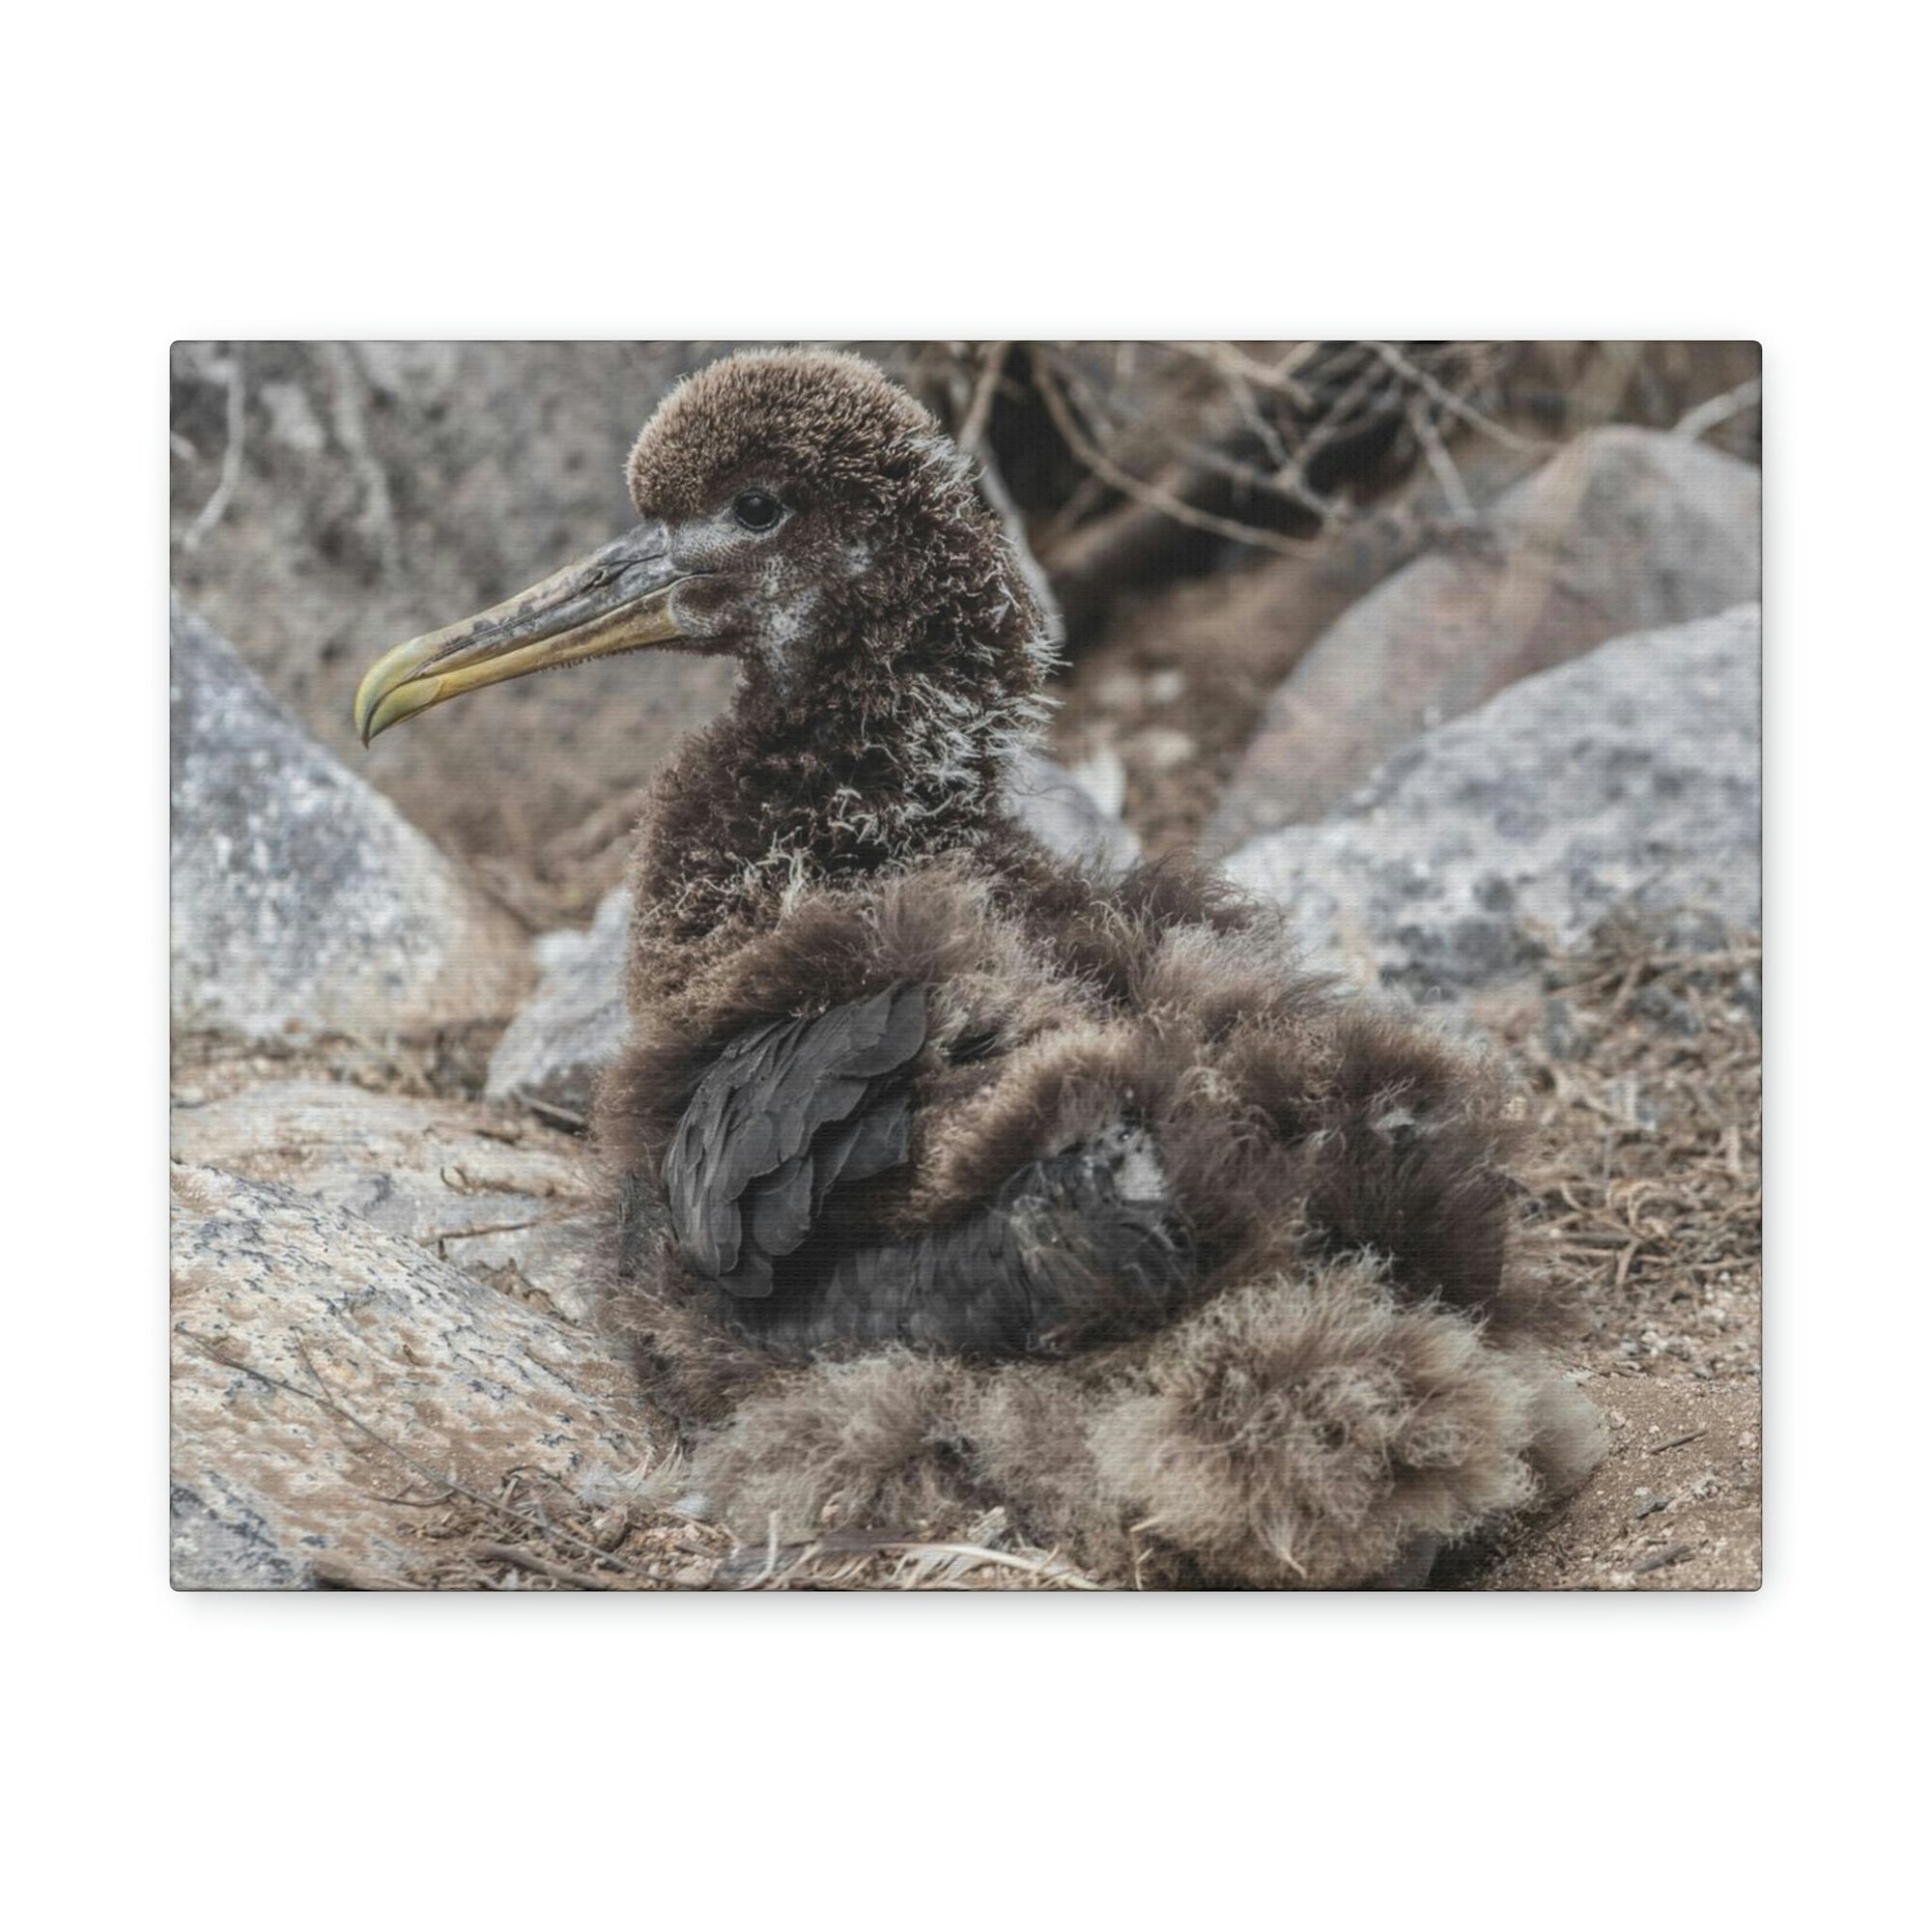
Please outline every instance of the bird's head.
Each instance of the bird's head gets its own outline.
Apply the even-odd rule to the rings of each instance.
[[[652,646],[738,657],[752,702],[805,713],[862,684],[876,687],[877,709],[892,710],[895,692],[976,692],[993,713],[1030,715],[1051,653],[1014,553],[975,494],[969,467],[928,412],[868,362],[848,355],[785,350],[738,354],[693,375],[666,399],[633,448],[627,477],[640,523],[627,534],[489,611],[394,648],[370,668],[355,696],[355,719],[363,741],[450,697],[529,672]]]

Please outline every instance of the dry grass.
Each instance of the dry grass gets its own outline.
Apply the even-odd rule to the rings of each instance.
[[[1463,450],[1486,444],[1539,458],[1568,437],[1610,420],[1683,429],[1755,460],[1759,405],[1757,348],[1749,342],[1293,341],[930,343],[910,352],[903,374],[943,413],[965,446],[990,457],[1026,510],[1034,548],[1056,580],[1098,560],[1117,566],[1118,535],[1136,551],[1164,524],[1252,551],[1296,556],[1305,538],[1345,528],[1391,486],[1419,468],[1431,473],[1461,523],[1477,516],[1460,478]]]
[[[226,1034],[177,1030],[171,1038],[170,1080],[176,1105],[195,1105],[226,1096],[264,1081],[306,1077],[336,1080],[377,1093],[429,1098],[477,1098],[484,1090],[490,1059],[507,1025],[500,1020],[454,1023],[419,1036],[358,1038],[343,1035],[292,1033],[284,1039],[249,1039]]]
[[[632,1501],[591,1501],[539,1470],[520,1470],[507,1477],[494,1497],[453,1489],[407,1499],[424,1511],[413,1530],[421,1554],[403,1577],[349,1572],[324,1576],[334,1587],[507,1590],[845,1590],[1097,1589],[1106,1587],[1059,1556],[1013,1536],[1003,1510],[992,1510],[953,1543],[841,1534],[811,1544],[739,1544],[724,1530],[683,1514]]]
[[[1754,936],[1712,934],[1699,944],[1629,923],[1611,923],[1586,952],[1552,963],[1542,995],[1497,1016],[1498,1030],[1528,1084],[1539,1128],[1539,1155],[1523,1173],[1536,1218],[1548,1234],[1560,1288],[1587,1311],[1592,1345],[1605,1373],[1637,1361],[1707,1380],[1757,1373],[1761,1274],[1761,1044],[1758,1016],[1761,944]]]

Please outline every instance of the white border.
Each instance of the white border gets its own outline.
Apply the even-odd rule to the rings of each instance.
[[[980,4],[968,9],[453,10],[183,8],[32,26],[6,137],[20,212],[10,306],[8,749],[14,1020],[11,1448],[15,1766],[31,1922],[101,1923],[137,1909],[216,1924],[433,1924],[589,1915],[1103,1923],[1245,1917],[1707,1925],[1818,1912],[1861,1922],[1898,1874],[1924,1679],[1910,1646],[1925,1334],[1919,1043],[1925,596],[1898,568],[1922,554],[1925,355],[1908,276],[1923,260],[1921,106],[1904,15],[1856,4],[1789,24],[1743,6],[1474,9],[1068,11]],[[304,1602],[170,1597],[161,1544],[164,359],[172,336],[767,336],[781,334],[1720,335],[1766,340],[1771,966],[1769,1583],[1754,1599],[1582,1598]]]

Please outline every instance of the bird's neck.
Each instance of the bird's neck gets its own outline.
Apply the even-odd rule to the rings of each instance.
[[[670,935],[697,939],[727,923],[766,923],[781,915],[789,895],[818,883],[859,877],[950,854],[976,852],[1013,834],[1003,798],[1009,762],[1038,724],[1039,706],[1029,694],[1004,692],[984,679],[976,686],[941,660],[902,667],[893,678],[829,678],[810,693],[780,691],[753,667],[744,675],[732,713],[685,743],[658,781],[644,826],[636,878],[641,918]]]

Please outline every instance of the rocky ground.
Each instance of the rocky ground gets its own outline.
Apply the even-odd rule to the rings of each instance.
[[[174,616],[174,1575],[185,1587],[1078,1587],[1096,1583],[990,1517],[965,1544],[749,1550],[666,1507],[668,1431],[638,1402],[594,1321],[605,1236],[580,1131],[591,1083],[619,1037],[623,895],[611,892],[640,773],[662,747],[620,735],[638,695],[535,679],[524,710],[454,707],[434,772],[345,761],[339,708],[365,648],[485,601],[597,536],[604,490],[560,455],[523,500],[552,526],[485,537],[533,404],[487,347],[434,354],[254,352],[242,415],[261,469],[217,520],[185,490],[177,572],[208,609]],[[1373,528],[1122,595],[1076,656],[1052,751],[1020,779],[1021,805],[1049,840],[1113,865],[1205,835],[1238,879],[1290,904],[1310,955],[1505,1054],[1539,1127],[1539,1156],[1522,1175],[1528,1231],[1585,1316],[1571,1364],[1608,1420],[1612,1451],[1580,1496],[1444,1565],[1450,1588],[1752,1588],[1759,1577],[1759,997],[1756,469],[1690,439],[1621,426],[1463,468],[1479,525],[1444,538],[1426,475]],[[180,351],[177,462],[212,490],[224,387],[214,351]],[[587,398],[576,465],[612,462],[609,404],[639,415],[668,374],[639,351],[623,395]],[[410,602],[381,561],[416,533],[455,558],[450,598]],[[476,379],[512,398],[482,460],[436,412]],[[447,470],[453,504],[394,486],[405,431]],[[510,831],[522,771],[570,765],[577,792],[542,791],[540,827]],[[704,690],[660,705],[651,731],[694,721],[722,695]]]

